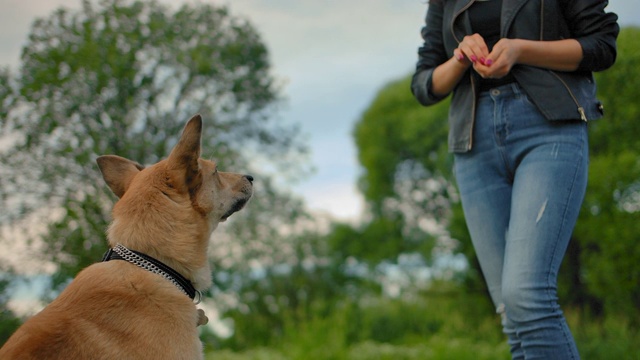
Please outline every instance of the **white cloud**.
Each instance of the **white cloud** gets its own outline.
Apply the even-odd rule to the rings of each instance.
[[[344,182],[326,182],[312,182],[301,187],[300,190],[304,191],[308,207],[311,209],[321,213],[327,213],[334,218],[343,221],[357,222],[360,218],[359,217],[362,212],[364,204],[361,196],[354,185]]]

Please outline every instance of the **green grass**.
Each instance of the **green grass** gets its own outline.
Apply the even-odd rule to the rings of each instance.
[[[247,346],[244,350],[235,352],[225,349],[209,352],[206,359],[227,360],[375,360],[492,360],[511,359],[505,337],[501,332],[499,321],[491,311],[491,305],[464,294],[457,298],[427,298],[417,302],[378,299],[365,305],[348,304],[325,317],[318,317],[299,323],[287,323],[280,337],[267,346],[255,347]],[[592,319],[576,311],[567,311],[567,319],[576,339],[582,358],[592,360],[640,360],[640,336],[637,323],[625,318]]]
[[[347,348],[337,350],[331,348],[331,344],[318,344],[307,353],[301,353],[293,348],[283,349],[260,348],[239,352],[233,352],[229,350],[224,350],[212,352],[207,355],[207,359],[216,360],[280,360],[307,359],[383,360],[489,360],[510,359],[506,344],[488,344],[476,343],[463,339],[442,339],[434,338],[421,345],[395,345],[370,341],[359,343]]]
[[[370,341],[359,343],[347,348],[339,349],[331,348],[331,344],[318,344],[312,349],[306,348],[310,352],[302,353],[295,349],[295,345],[285,349],[260,348],[239,352],[233,352],[229,350],[214,351],[207,355],[207,359],[216,360],[262,360],[327,359],[336,360],[340,359],[351,360],[431,360],[491,360],[510,359],[506,344],[488,344],[473,342],[466,339],[446,339],[434,338],[420,345],[395,345]]]
[[[583,359],[598,359],[606,360],[610,359],[633,360],[640,360],[640,332],[638,320],[633,321],[628,318],[620,316],[611,316],[605,319],[601,319],[593,320],[580,318],[579,313],[569,312],[566,317],[575,338],[580,354]]]
[[[276,350],[265,348],[256,349],[240,352],[235,352],[228,350],[224,350],[211,352],[204,358],[210,360],[280,360],[285,360],[289,359]]]

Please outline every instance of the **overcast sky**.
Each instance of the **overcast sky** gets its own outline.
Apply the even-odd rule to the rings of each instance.
[[[286,82],[285,95],[289,102],[281,114],[286,120],[300,123],[310,143],[313,164],[317,170],[313,176],[294,187],[294,191],[305,198],[310,208],[327,212],[341,219],[355,219],[361,212],[361,201],[355,186],[359,170],[351,133],[354,125],[380,88],[390,81],[409,75],[413,70],[420,39],[419,34],[427,7],[425,0],[225,0],[211,3],[228,5],[234,15],[248,18],[257,28],[270,51],[275,76]],[[22,45],[26,42],[31,24],[35,18],[48,16],[57,7],[79,8],[82,0],[0,0],[0,64],[17,68]],[[621,25],[640,25],[637,0],[611,0],[608,10],[618,13]],[[180,0],[163,0],[162,3],[177,4],[194,1]]]

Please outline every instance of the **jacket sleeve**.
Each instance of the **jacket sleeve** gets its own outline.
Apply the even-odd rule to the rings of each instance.
[[[422,28],[421,33],[424,43],[418,50],[418,59],[415,72],[412,78],[411,89],[414,96],[422,105],[427,106],[432,105],[446,98],[446,96],[435,96],[432,92],[432,80],[433,70],[448,59],[444,45],[442,30],[443,28],[443,5],[432,0],[428,7],[426,18],[426,25]]]
[[[616,40],[620,30],[617,22],[618,16],[613,13],[606,13],[605,8],[608,4],[608,0],[575,0],[568,2],[564,9],[564,17],[568,23],[569,29],[573,37],[579,42],[582,47],[583,53],[583,58],[578,67],[577,71],[600,71],[605,70],[614,64],[617,56]]]

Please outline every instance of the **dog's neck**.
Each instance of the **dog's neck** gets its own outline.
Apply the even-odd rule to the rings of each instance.
[[[130,232],[131,226],[124,225],[132,219],[122,220],[116,217],[107,230],[107,236],[111,247],[121,244],[127,247],[155,258],[174,269],[192,283],[196,289],[202,291],[210,287],[212,282],[212,276],[207,256],[209,239],[212,231],[204,234],[193,233],[168,234],[155,228],[145,234],[143,238],[136,237],[134,233]]]
[[[120,244],[118,244],[107,251],[103,257],[102,261],[119,260],[124,260],[141,268],[163,277],[172,283],[187,296],[194,300],[196,304],[199,303],[202,297],[200,291],[196,290],[191,282],[172,268],[160,261],[146,254],[131,250]]]

